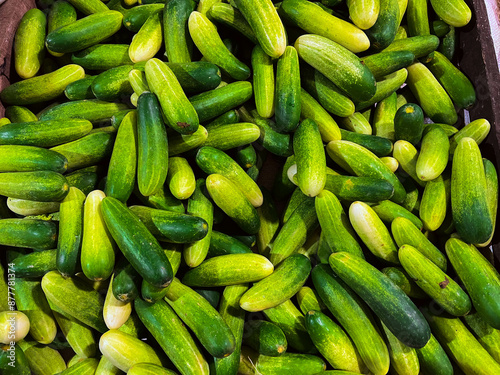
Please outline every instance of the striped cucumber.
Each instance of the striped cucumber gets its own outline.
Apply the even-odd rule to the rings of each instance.
[[[285,353],[281,356],[275,357],[260,355],[255,365],[255,368],[258,373],[282,375],[293,373],[315,374],[326,369],[326,365],[320,357],[308,354]]]
[[[2,162],[0,166],[0,172],[21,172],[41,170],[52,171],[59,173],[64,173],[67,168],[67,159],[62,155],[58,153],[38,147],[17,145],[4,145],[0,147],[0,158]]]
[[[161,47],[163,38],[162,37],[162,11],[158,11],[151,14],[134,37],[130,45],[128,53],[131,61],[135,63],[142,61],[146,61],[154,57]]]
[[[193,194],[196,184],[194,173],[186,159],[179,157],[171,157],[169,160],[169,166],[166,183],[169,185],[170,190],[175,197],[180,200],[187,199]]]
[[[393,157],[398,161],[400,166],[402,170],[408,174],[415,182],[424,187],[427,183],[423,181],[417,176],[416,169],[416,165],[418,158],[418,151],[413,144],[407,141],[403,140],[399,140],[394,143]]]
[[[129,77],[129,73],[134,68],[130,65],[124,65],[107,70],[99,74],[92,82],[91,87],[93,93],[98,100],[107,101],[113,101],[119,99],[124,95],[129,95],[133,93],[133,90],[130,84]]]
[[[416,172],[419,179],[423,181],[430,181],[436,179],[444,170],[448,164],[449,150],[449,140],[444,130],[440,126],[435,126],[427,131],[422,140],[421,147],[416,166]]]
[[[301,89],[300,97],[301,103],[301,118],[315,121],[318,126],[321,137],[324,142],[328,142],[332,140],[339,140],[341,137],[341,131],[333,118],[312,96],[303,89]]]
[[[301,113],[300,84],[300,77],[299,60],[297,50],[291,46],[287,46],[283,54],[279,59],[277,64],[276,79],[275,106],[275,130],[281,133],[286,133],[295,130],[299,122]]]
[[[54,249],[57,243],[57,225],[53,222],[35,219],[11,219],[8,218],[0,220],[0,244],[5,246],[20,247],[29,247],[43,250]]]
[[[393,202],[386,200],[380,201],[371,207],[379,217],[380,219],[388,224],[391,224],[393,220],[399,217],[403,217],[409,220],[416,226],[420,229],[423,227],[422,221],[415,215],[403,207]]]
[[[375,23],[370,29],[366,30],[366,34],[371,42],[371,46],[378,50],[382,50],[390,45],[394,40],[400,23],[399,14],[399,4],[398,0],[380,0],[380,7],[379,14]]]
[[[372,134],[372,129],[371,125],[368,120],[364,116],[364,115],[358,112],[356,112],[351,115],[345,118],[340,119],[339,123],[340,122],[343,127],[349,131],[353,132],[357,134],[370,135]]]
[[[12,198],[16,198],[44,202],[62,201],[68,193],[69,186],[65,177],[58,173],[50,171],[34,171],[32,172],[6,172],[0,174],[0,194]]]
[[[44,45],[46,33],[46,15],[40,10],[36,8],[27,11],[22,18],[16,30],[14,38],[14,64],[16,72],[22,80],[35,76],[41,67],[45,53]]]
[[[391,358],[391,364],[395,371],[399,374],[418,375],[420,368],[418,358],[415,349],[405,345],[393,335],[391,331],[382,323],[381,324],[383,329],[387,340],[390,358]]]
[[[428,343],[422,348],[416,349],[417,354],[420,366],[420,370],[423,375],[453,375],[454,371],[452,364],[446,353],[435,337],[431,333],[431,337]]]
[[[128,52],[129,44],[97,44],[72,54],[71,58],[72,62],[79,65],[85,69],[94,70],[106,70],[125,65],[132,65]]]
[[[464,26],[468,24],[471,18],[471,11],[468,5],[464,1],[460,0],[450,0],[442,1],[432,0],[431,3],[432,7],[438,16],[442,19],[448,24],[454,27],[460,27]]]
[[[491,125],[488,120],[484,119],[478,119],[473,121],[466,125],[455,134],[450,140],[450,153],[453,154],[454,153],[459,141],[463,138],[468,137],[474,139],[479,146],[482,143],[489,133],[491,128]]]
[[[466,324],[475,335],[477,339],[493,358],[498,362],[500,358],[500,331],[492,327],[485,322],[481,317],[478,312],[467,314],[464,318]]]
[[[55,1],[51,7],[47,16],[47,34],[55,30],[60,27],[65,26],[76,21],[77,17],[77,13],[75,8],[69,2],[63,1]],[[49,50],[49,53],[56,57],[62,56],[64,54],[53,52]]]
[[[273,323],[261,320],[252,320],[245,323],[244,343],[261,354],[269,356],[278,356],[284,353],[287,349],[287,345],[286,337],[281,329]]]
[[[257,112],[261,117],[268,118],[274,114],[275,106],[275,81],[273,63],[271,58],[264,51],[260,45],[256,45],[252,51],[251,62],[253,73],[253,83],[255,100]]]
[[[419,216],[423,223],[426,230],[434,231],[438,229],[444,221],[449,207],[450,185],[450,179],[444,180],[441,175],[433,180],[426,183],[419,207]]]
[[[190,13],[194,11],[194,2],[190,0],[175,0],[167,3],[163,9],[163,29],[165,45],[165,52],[170,62],[175,63],[186,63],[191,61],[192,47],[192,41],[187,31],[187,25]]]

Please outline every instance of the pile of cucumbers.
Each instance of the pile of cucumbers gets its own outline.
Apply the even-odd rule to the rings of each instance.
[[[453,64],[458,28],[469,24],[472,12],[463,0],[286,0],[274,3],[270,0],[44,0],[23,16],[14,38],[13,64],[17,77],[0,95],[7,112],[0,125],[0,374],[151,375],[235,375],[392,374],[403,375],[500,374],[500,275],[492,264],[490,245],[495,229],[498,201],[498,179],[496,166],[482,155],[481,145],[492,125],[482,117],[460,126],[457,113],[476,104],[476,91],[467,77]]]

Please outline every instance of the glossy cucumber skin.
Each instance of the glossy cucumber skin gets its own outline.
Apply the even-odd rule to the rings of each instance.
[[[0,172],[21,172],[41,170],[52,171],[59,173],[64,173],[67,168],[67,159],[62,155],[52,151],[37,147],[17,145],[4,145],[0,147],[0,158],[2,161],[0,168]]]
[[[140,28],[144,23],[150,15],[156,11],[160,11],[164,9],[164,5],[162,3],[154,4],[137,5],[132,8],[128,9],[124,16],[123,21],[123,25],[129,30],[133,32],[139,32]]]
[[[438,229],[444,221],[446,216],[447,210],[449,212],[450,180],[445,181],[441,175],[435,179],[427,182],[421,200],[419,210],[419,216],[424,224],[424,228],[428,230],[434,231]]]
[[[93,99],[96,97],[92,91],[91,87],[92,83],[96,77],[94,76],[89,76],[73,82],[66,86],[64,93],[66,97],[70,100],[76,100]]]
[[[69,186],[65,177],[58,173],[50,171],[34,171],[32,172],[6,172],[0,174],[0,194],[12,198],[16,198],[44,202],[62,201],[68,193]]]
[[[31,78],[36,74],[40,68],[43,61],[44,53],[44,42],[46,31],[46,16],[41,10],[34,8],[25,13],[16,31],[14,41],[14,63],[17,74],[23,79]]]
[[[422,36],[415,36],[402,39],[396,40],[383,50],[383,52],[396,51],[409,51],[413,53],[417,59],[424,57],[428,55],[437,49],[440,43],[439,38],[434,35],[426,35]]]
[[[407,294],[410,298],[426,298],[427,296],[409,276],[405,270],[401,267],[386,267],[381,270],[386,275]]]
[[[371,70],[377,80],[400,69],[405,68],[410,65],[414,61],[415,57],[412,52],[408,51],[386,51],[367,56],[362,59],[363,63]]]
[[[180,200],[188,199],[194,192],[196,183],[194,173],[191,167],[185,158],[179,157],[171,157],[169,161],[169,169],[167,175],[167,179],[166,183],[168,183],[170,190],[175,197]]]
[[[68,118],[75,119],[84,119],[93,122],[98,122],[110,119],[117,111],[124,110],[128,108],[124,103],[113,103],[102,101],[95,99],[91,99],[89,100],[82,100],[67,102],[56,106],[44,111],[40,118],[41,121],[46,120],[67,120]]]
[[[407,103],[398,109],[394,118],[395,140],[404,140],[409,142],[416,146],[420,141],[422,137],[424,126],[424,115],[422,109],[417,105],[411,103]]]
[[[123,302],[127,302],[135,300],[139,295],[139,288],[140,276],[137,272],[132,266],[125,258],[120,261],[118,261],[115,269],[113,282],[112,287],[112,291],[116,299]]]
[[[431,337],[428,343],[422,348],[416,350],[420,365],[421,372],[425,375],[429,375],[433,374],[440,375],[453,375],[454,371],[452,364],[446,353],[435,337],[431,333]]]
[[[163,38],[162,31],[162,11],[158,11],[151,14],[134,37],[129,48],[129,56],[132,62],[136,63],[142,61],[146,61],[154,57],[158,52],[161,47]]]
[[[46,43],[47,48],[54,52],[62,53],[73,52],[86,48],[98,43],[117,32],[120,28],[122,24],[123,15],[116,11],[105,11],[85,17],[71,24],[62,27],[47,34]]]
[[[275,124],[276,130],[282,133],[294,131],[297,126],[300,118],[301,109],[300,92],[300,74],[298,54],[295,48],[288,46],[283,54],[278,61],[276,75],[275,113]]]
[[[385,200],[383,201],[379,201],[376,205],[371,206],[372,208],[380,218],[383,221],[389,224],[393,222],[394,219],[401,217],[407,218],[409,220],[416,226],[420,229],[422,229],[423,225],[422,221],[415,215],[408,210],[401,206],[396,204],[391,201]]]
[[[12,262],[11,267],[15,269],[16,277],[21,278],[36,278],[41,277],[48,272],[56,269],[55,263],[56,257],[56,250],[49,250],[45,251],[38,251],[21,256],[18,257]]]
[[[407,12],[408,32],[409,36],[430,35],[430,27],[428,17],[428,7],[427,2],[422,1],[418,0],[409,0],[408,3]]]
[[[389,278],[365,261],[358,257],[354,257],[347,253],[335,253],[330,255],[329,262],[333,270],[361,296],[393,334],[402,342],[406,345],[412,347],[422,347],[426,344],[430,337],[430,329],[422,314],[404,292],[392,282]],[[413,327],[409,332],[408,327]]]
[[[247,145],[259,139],[261,132],[258,126],[252,123],[238,123],[236,124],[225,124],[218,126],[208,128],[208,136],[204,144],[206,146],[213,147],[222,150],[227,150]]]
[[[454,153],[459,141],[463,138],[468,137],[474,139],[479,146],[482,143],[491,130],[491,125],[488,120],[484,119],[479,119],[469,123],[453,135],[453,136],[450,140],[450,154]]]
[[[454,27],[461,27],[467,25],[471,18],[471,11],[467,4],[461,0],[441,1],[432,0],[431,4],[436,14],[448,24]]]
[[[328,142],[332,140],[337,140],[341,138],[341,131],[332,116],[307,92],[303,89],[301,89],[300,97],[301,105],[301,118],[313,120],[317,123],[321,137],[324,142]]]
[[[260,355],[256,365],[256,370],[260,373],[270,373],[283,375],[293,373],[303,372],[309,374],[314,374],[322,371],[326,369],[326,365],[322,359],[317,356],[308,354],[285,353],[281,356],[275,357]]]
[[[169,261],[159,244],[153,236],[139,219],[122,203],[114,198],[106,197],[101,204],[101,209],[105,224],[111,234],[122,252],[133,266],[144,279],[154,286],[159,287],[164,287],[169,285],[173,277],[173,272]],[[145,249],[142,251],[137,251],[137,249]]]

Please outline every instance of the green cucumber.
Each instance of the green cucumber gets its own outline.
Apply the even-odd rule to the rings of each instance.
[[[96,170],[92,167],[80,169],[66,175],[68,183],[71,187],[75,187],[81,190],[85,194],[87,194],[94,190],[97,183],[98,176]]]
[[[110,119],[117,111],[124,110],[128,108],[124,103],[111,103],[94,99],[95,100],[81,100],[64,103],[51,108],[45,112],[43,114],[40,118],[41,121],[46,120],[56,120],[79,119],[85,119],[92,122],[99,122]]]
[[[48,49],[54,52],[65,53],[78,51],[94,45],[104,40],[117,32],[121,28],[123,16],[119,11],[105,11],[90,15],[76,21],[68,25],[59,28],[48,34],[45,42]]]
[[[130,65],[123,65],[118,67],[112,68],[96,76],[92,83],[91,88],[93,93],[98,100],[107,101],[113,101],[118,99],[123,95],[130,95],[133,91],[128,78],[129,72],[134,68]]]
[[[282,133],[286,133],[295,130],[300,120],[301,109],[300,88],[300,78],[299,61],[297,51],[291,46],[287,46],[283,54],[279,59],[277,64],[276,79],[275,108],[275,130]]]
[[[390,360],[387,347],[379,331],[376,327],[371,313],[366,305],[359,298],[339,277],[334,274],[329,266],[325,264],[315,266],[312,272],[312,280],[316,290],[322,300],[341,325],[347,332],[351,338],[361,358],[370,371],[376,374],[385,374],[389,371]]]
[[[349,252],[360,257],[364,257],[362,250],[356,239],[355,233],[337,197],[331,192],[325,189],[315,199],[315,208],[322,231],[325,240],[329,246],[332,252],[343,251]]]
[[[312,201],[312,198],[302,193],[302,191],[297,187],[293,192],[291,196],[288,201],[287,205],[283,214],[283,216],[282,221],[284,225],[289,219],[294,212],[303,202],[308,201]]]
[[[138,95],[139,95],[146,91],[150,91],[150,89],[146,80],[146,77],[144,72],[139,70],[140,69],[132,69],[129,73],[128,78],[132,87],[133,91]]]
[[[22,247],[30,247],[43,250],[54,249],[56,245],[57,233],[57,226],[55,223],[48,221],[33,219],[0,219],[0,244],[5,246]]]
[[[95,70],[108,70],[123,65],[130,65],[132,62],[129,57],[128,52],[129,45],[125,44],[97,44],[72,54],[71,59],[73,63],[77,64],[86,69]]]
[[[113,133],[101,132],[95,132],[77,140],[57,146],[51,148],[51,150],[59,152],[67,158],[68,162],[68,169],[73,170],[95,165],[104,160],[111,154],[115,135]]]
[[[421,200],[419,210],[419,216],[423,223],[426,230],[434,231],[438,229],[443,223],[445,219],[449,204],[449,181],[444,181],[442,175],[432,180],[427,182]]]
[[[0,172],[22,172],[42,170],[63,173],[67,170],[67,159],[62,155],[56,152],[37,147],[17,145],[4,145],[0,147],[0,158],[2,161],[0,168]]]
[[[180,200],[187,199],[193,194],[196,185],[194,173],[186,159],[179,157],[171,157],[169,160],[169,166],[166,183],[168,183],[170,190],[175,197]]]
[[[103,191],[95,190],[87,196],[84,206],[82,243],[81,246],[81,264],[83,272],[88,279],[98,281],[108,279],[113,270],[115,262],[115,249],[114,242],[110,234],[105,225],[101,209],[102,200],[106,197]]]
[[[310,95],[303,89],[301,89],[300,97],[301,105],[301,119],[308,119],[316,122],[323,141],[328,142],[332,140],[337,140],[341,138],[341,131],[335,121],[323,107]]]
[[[390,45],[394,40],[400,23],[399,14],[400,10],[399,9],[398,0],[380,0],[380,9],[379,14],[375,23],[370,29],[366,30],[366,34],[370,41],[373,48],[377,50],[382,50]]]
[[[344,92],[353,99],[358,101],[369,100],[376,93],[375,79],[368,67],[364,66],[358,58],[348,50],[334,42],[328,39],[318,35],[303,35],[296,40],[295,46],[300,57],[306,62],[322,73]],[[355,81],[352,77],[356,77]]]
[[[51,171],[34,171],[32,172],[10,172],[0,173],[0,194],[8,197],[29,200],[45,202],[61,201],[68,194],[69,186],[65,177],[58,173]]]
[[[138,141],[137,130],[137,112],[131,111],[123,119],[118,130],[109,164],[105,190],[106,196],[110,196],[124,202],[126,202],[132,193],[135,184],[137,163],[137,145]]]
[[[238,123],[234,124],[226,124],[215,127],[208,127],[208,136],[204,144],[204,145],[216,148],[222,150],[226,150],[247,145],[257,140],[261,134],[259,127],[251,123]]]
[[[418,374],[420,368],[416,350],[405,345],[392,334],[382,322],[381,324],[388,342],[389,356],[390,354],[392,368],[399,374]]]
[[[128,302],[136,299],[139,295],[139,288],[138,288],[140,276],[137,272],[128,261],[123,257],[116,265],[112,287],[113,294],[117,300],[124,302]]]
[[[312,120],[307,119],[301,122],[297,130],[294,134],[293,143],[295,158],[297,166],[297,170],[296,179],[301,190],[305,195],[313,197],[319,194],[324,188],[326,180],[326,158],[323,144],[317,124]]]
[[[223,233],[216,231],[212,231],[211,235],[209,253],[208,251],[208,256],[215,257],[232,254],[245,254],[252,253],[251,249],[246,245],[240,241],[235,238]]]
[[[101,2],[97,0],[69,0],[69,4],[70,3],[77,9],[81,12],[86,15],[102,12],[108,11],[109,9],[106,5]]]
[[[187,272],[183,277],[182,281],[185,285],[199,287],[203,286],[207,287],[224,286],[239,284],[258,281],[268,276],[273,272],[274,268],[271,262],[261,255],[251,253],[249,254],[231,254],[218,256],[204,261],[201,265]]]
[[[334,16],[323,9],[320,6],[305,0],[284,0],[279,10],[294,24],[309,33],[323,36],[341,45],[354,53],[358,53],[367,50],[370,45],[369,39],[365,33],[357,27],[348,22]]]
[[[99,341],[99,348],[101,352],[114,366],[125,372],[127,372],[134,364],[144,362],[161,365],[160,359],[151,346],[141,340],[121,331],[112,329],[103,334]]]
[[[358,133],[351,131],[340,129],[340,133],[343,140],[349,141],[357,144],[362,146],[376,155],[380,157],[389,155],[393,149],[392,142],[388,139],[384,137],[375,135],[363,134]]]
[[[484,119],[478,119],[473,121],[466,125],[461,129],[451,138],[450,143],[450,154],[454,153],[459,141],[463,138],[468,137],[474,139],[479,146],[490,132],[491,126],[488,120]]]
[[[284,353],[287,349],[287,345],[286,337],[281,329],[273,323],[261,320],[253,320],[245,323],[244,343],[261,354],[269,356],[278,356]]]
[[[363,63],[370,69],[376,79],[380,79],[387,75],[395,72],[412,64],[415,58],[412,52],[408,51],[386,51],[368,56],[362,58]]]
[[[117,329],[121,327],[129,318],[131,314],[132,310],[132,306],[130,301],[124,302],[119,300],[114,296],[113,292],[114,274],[110,279],[104,303],[103,311],[103,315],[106,326],[110,329]]]
[[[215,204],[219,207],[230,217],[237,223],[239,227],[249,234],[253,234],[257,233],[260,226],[260,221],[257,212],[251,203],[236,185],[231,180],[224,176],[219,174],[212,174],[207,177],[206,185],[209,193]]]
[[[56,269],[56,250],[47,250],[43,251],[38,251],[21,256],[15,259],[10,265],[15,271],[17,278],[35,278],[42,277],[46,273]]]
[[[315,208],[315,203],[313,199],[309,198],[302,202],[293,212],[290,217],[281,228],[278,233],[271,248],[270,255],[270,259],[273,264],[276,265],[299,250],[300,247],[305,244],[308,236],[311,233],[318,227],[319,223]]]
[[[54,99],[64,92],[67,85],[77,80],[84,78],[84,71],[82,67],[74,64],[69,64],[53,72],[23,80],[6,87],[0,94],[0,98],[4,104],[26,105],[31,104],[49,101]]]
[[[226,72],[233,78],[239,80],[245,80],[250,76],[250,72],[249,68],[235,57],[223,44],[214,24],[203,14],[194,10],[189,17],[188,24],[189,31],[195,45],[206,58],[211,62],[217,65]]]
[[[12,198],[7,198],[7,207],[13,212],[19,215],[26,216],[39,215],[55,213],[59,211],[60,202],[41,202],[29,200]]]
[[[290,299],[275,307],[265,310],[264,311],[265,316],[273,323],[277,325],[283,332],[285,334],[288,346],[293,348],[301,352],[310,352],[314,351],[314,345],[306,331],[304,315],[300,312]]]
[[[41,345],[31,341],[20,341],[19,346],[24,353],[29,365],[32,374],[56,374],[65,370],[66,366],[65,362],[61,354],[56,350],[46,345]]]
[[[38,121],[38,119],[36,115],[31,112],[28,108],[20,106],[10,106],[5,109],[5,115],[9,118],[11,122],[15,123],[22,122],[31,122]]]
[[[394,173],[398,170],[399,166],[399,162],[395,158],[391,157],[382,157],[381,160],[385,165],[389,167],[390,170]]]
[[[142,61],[146,61],[155,56],[161,47],[163,38],[162,37],[162,11],[156,11],[151,14],[134,37],[129,47],[129,56],[132,62],[136,63]]]
[[[255,1],[247,0],[235,0],[234,2],[239,11],[241,12],[254,32],[259,43],[266,54],[275,59],[280,57],[285,52],[286,46],[286,33],[282,22],[271,0],[259,0]]]
[[[155,303],[159,300],[163,299],[167,293],[168,287],[156,287],[147,282],[144,279],[141,285],[141,296],[143,300],[149,303]]]
[[[46,15],[40,10],[36,8],[27,11],[23,16],[16,30],[14,38],[14,64],[16,72],[21,79],[25,79],[30,78],[36,75],[40,68],[45,54],[44,44],[46,32]]]
[[[206,123],[206,128],[217,127],[221,125],[231,124],[238,123],[240,120],[240,116],[237,110],[231,110],[224,113],[213,120],[207,124]]]
[[[455,55],[457,40],[456,32],[454,27],[450,25],[450,29],[448,33],[442,38],[442,41],[439,46],[438,51],[442,53],[447,59],[451,61]]]
[[[257,234],[257,246],[260,254],[267,255],[270,250],[270,245],[279,229],[279,217],[273,200],[270,193],[267,190],[263,189],[263,197],[264,197],[262,206],[257,209],[260,219],[261,225]]]
[[[311,264],[308,258],[300,254],[294,254],[284,260],[271,275],[257,283],[246,292],[240,299],[240,305],[244,310],[252,312],[259,311],[274,307],[284,302],[296,294],[305,282],[308,277],[311,270]],[[278,291],[274,286],[278,284],[282,286]]]
[[[135,33],[139,31],[141,27],[151,14],[152,14],[156,11],[160,11],[164,8],[164,4],[149,4],[145,5],[141,5],[135,6],[127,10],[127,11],[124,15],[123,21],[123,25],[129,30]]]
[[[137,130],[138,136],[137,181],[141,194],[145,196],[150,196],[160,189],[165,182],[167,176],[168,162],[168,147],[166,130],[161,115],[159,102],[154,94],[146,92],[139,97],[138,108]]]
[[[428,10],[427,1],[417,0],[409,0],[408,3],[407,12],[408,32],[409,36],[430,35],[430,28],[428,14]]]
[[[361,29],[364,30],[371,28],[375,23],[378,17],[380,10],[380,1],[376,0],[348,0],[347,3],[350,18],[352,19],[353,23]]]
[[[99,361],[94,358],[88,358],[82,360],[63,371],[58,374],[65,375],[93,375],[97,368]]]
[[[456,230],[464,240],[470,243],[482,243],[488,240],[493,230],[493,226],[492,219],[489,213],[486,191],[486,181],[484,167],[479,148],[476,142],[473,139],[465,137],[459,141],[453,157],[451,189],[451,206]]]
[[[258,161],[258,157],[257,153],[252,145],[248,145],[248,146],[240,148],[236,153],[234,159],[242,168],[248,169],[256,165]]]
[[[434,179],[441,175],[448,163],[449,149],[450,144],[447,136],[444,130],[440,127],[436,126],[427,131],[422,140],[420,153],[417,160],[416,169],[417,176],[423,181],[429,181]]]
[[[379,102],[376,107],[373,122],[373,126],[375,135],[381,137],[386,138],[393,142],[395,137],[394,120],[397,110],[397,96],[396,91],[386,98]],[[392,144],[391,149],[392,151]]]
[[[150,363],[137,363],[128,370],[127,374],[134,375],[175,375],[176,373],[159,365],[154,364]]]
[[[495,232],[497,211],[498,207],[498,176],[495,167],[492,162],[487,159],[483,158],[483,162],[485,170],[486,183],[487,187],[487,199],[488,205],[492,219],[493,229],[492,233],[489,239],[485,242],[481,244],[478,244],[478,247],[486,247],[490,243],[493,236]]]
[[[31,373],[28,360],[19,345],[16,345],[12,347],[8,346],[4,346],[0,347],[0,368],[3,374],[8,375],[30,375]],[[13,356],[15,358],[15,362],[11,361]]]
[[[422,348],[416,349],[417,354],[420,365],[420,370],[423,375],[453,375],[454,371],[450,360],[442,347],[433,335],[431,333],[431,337],[428,343]]]
[[[77,13],[75,8],[69,2],[63,1],[55,1],[52,5],[47,16],[47,34],[55,30],[60,27],[65,26],[76,21],[77,17]],[[52,55],[58,57],[62,56],[64,54],[53,52],[49,50]]]
[[[331,366],[337,369],[359,373],[366,371],[366,368],[353,343],[341,327],[336,324],[326,315],[318,311],[309,311],[306,315],[305,321],[307,330],[313,341],[320,352],[327,360]]]
[[[424,311],[435,336],[448,354],[460,368],[464,373],[475,374],[483,374],[494,373],[500,370],[500,366],[480,344],[459,318],[443,315],[439,316],[430,314],[427,309]]]
[[[235,349],[235,338],[230,328],[224,321],[219,313],[210,305],[208,301],[190,288],[182,284],[175,278],[167,293],[165,300],[185,323],[193,332],[210,354],[218,358],[224,357],[232,353]]]
[[[467,314],[464,318],[466,324],[472,331],[475,335],[477,339],[493,358],[498,362],[500,358],[500,331],[492,327],[485,322],[481,317],[478,312]]]
[[[252,84],[249,82],[244,81],[231,83],[225,86],[196,95],[189,99],[193,105],[198,115],[200,122],[204,123],[205,122],[223,114],[247,101],[252,95]]]
[[[340,119],[340,122],[344,128],[345,128],[349,131],[357,133],[357,134],[370,135],[372,134],[372,129],[371,125],[366,117],[362,113],[356,112],[351,115],[345,118]]]
[[[411,298],[426,298],[427,296],[419,287],[410,277],[403,268],[399,267],[387,267],[382,269],[382,272],[387,276]]]
[[[327,148],[328,155],[338,164],[343,167],[345,166],[352,170],[357,176],[364,177],[372,177],[384,179],[393,185],[394,189],[394,193],[392,200],[399,204],[406,198],[406,191],[401,183],[390,169],[377,158],[376,155],[365,148],[352,142],[339,140],[341,141],[332,141],[328,143]]]
[[[104,300],[101,295],[85,282],[77,278],[65,278],[56,271],[51,271],[42,278],[42,288],[48,300],[54,305],[63,313],[70,316],[100,332],[108,331],[102,315]]]
[[[206,128],[200,125],[195,133],[185,135],[183,134],[174,134],[170,135],[168,140],[169,152],[169,156],[173,156],[178,155],[196,148],[199,146],[203,145],[208,137],[208,133]]]
[[[398,51],[408,51],[414,54],[416,59],[422,58],[427,56],[437,49],[439,45],[439,38],[434,35],[423,35],[421,36],[415,36],[397,40],[391,43],[388,47],[383,50],[383,52]]]
[[[424,115],[421,107],[412,103],[407,103],[400,107],[396,112],[394,120],[395,140],[404,140],[409,142],[416,146],[420,141],[422,137],[424,126]]]
[[[303,286],[299,291],[296,296],[301,312],[305,314],[310,311],[324,312],[328,311],[326,307],[320,299],[316,291],[309,287]]]
[[[175,63],[187,63],[191,61],[192,47],[192,41],[188,33],[187,23],[189,18],[190,13],[194,11],[194,1],[178,0],[167,2],[163,10],[163,25],[165,45],[165,52],[170,62]]]
[[[460,0],[454,0],[440,1],[432,0],[431,3],[432,7],[438,16],[448,24],[454,27],[462,27],[468,24],[471,18],[471,11],[468,5],[464,1]]]
[[[98,375],[116,375],[121,374],[122,371],[113,365],[105,356],[101,356],[98,367],[97,368],[95,373]]]
[[[265,53],[260,45],[256,45],[252,51],[251,62],[253,73],[253,83],[256,108],[259,115],[265,118],[270,118],[274,114],[275,106],[275,81],[273,63],[271,58]]]
[[[223,24],[229,27],[238,31],[256,45],[260,45],[252,29],[243,15],[236,9],[230,5],[220,2],[216,1],[216,3],[212,5],[206,14],[209,18],[214,20],[219,23]]]
[[[455,316],[464,316],[471,310],[471,302],[469,298],[459,285],[439,268],[416,249],[409,245],[403,245],[399,250],[398,255],[402,266],[421,289],[437,302],[445,311]]]
[[[217,65],[208,62],[200,61],[199,62],[177,63],[165,63],[173,72],[186,94],[192,94],[214,89],[218,87],[221,82],[221,74]],[[138,65],[144,63],[139,63],[134,65],[136,69],[140,69]]]
[[[282,134],[277,132],[273,130],[272,121],[267,119],[262,118],[255,112],[257,111],[252,111],[251,115],[253,116],[252,121],[257,124],[260,129],[260,135],[259,142],[265,149],[274,154],[280,156],[286,157],[290,156],[293,152],[292,147],[292,137],[288,134]]]
[[[426,182],[419,179],[416,172],[416,165],[418,158],[418,151],[412,143],[402,140],[400,140],[396,142],[395,141],[394,146],[393,155],[399,163],[400,167],[405,172],[417,183],[421,186],[425,186]]]
[[[498,296],[500,292],[500,277],[498,273],[487,259],[472,245],[467,244],[458,239],[450,238],[445,245],[447,255],[450,261],[468,292],[475,308],[486,323],[496,329],[500,328],[499,312],[500,306]]]
[[[321,358],[313,355],[307,354],[286,353],[280,356],[275,357],[260,355],[255,365],[255,368],[258,373],[267,374],[285,375],[292,373],[300,373],[309,375],[316,374],[326,369],[326,364]]]
[[[416,226],[420,229],[423,227],[422,221],[408,210],[403,207],[388,200],[384,200],[377,203],[371,207],[379,217],[383,221],[388,224],[391,224],[393,220],[399,217],[403,217],[409,220]]]
[[[75,100],[93,99],[96,97],[92,91],[91,87],[92,83],[97,76],[88,76],[78,80],[71,83],[67,85],[64,91],[65,96],[70,100],[74,101]]]
[[[335,273],[341,277],[343,281],[349,284],[353,289],[372,309],[392,333],[404,344],[411,347],[423,347],[430,338],[430,329],[423,316],[406,294],[386,276],[361,258],[353,256],[348,253],[342,252],[330,254],[329,263]],[[409,332],[408,327],[413,327]]]

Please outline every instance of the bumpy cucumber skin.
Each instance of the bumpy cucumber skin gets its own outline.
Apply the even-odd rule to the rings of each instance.
[[[376,50],[381,50],[389,46],[394,41],[399,25],[399,11],[398,0],[380,0],[380,12],[376,22],[370,29],[366,30],[366,33],[371,42],[371,44]]]
[[[272,60],[263,50],[259,44],[253,48],[251,61],[253,72],[253,79],[254,93],[257,111],[259,115],[265,118],[270,118],[274,114],[275,104],[275,81],[273,64]]]
[[[278,60],[276,76],[275,126],[277,131],[284,133],[293,131],[297,127],[300,117],[301,110],[300,91],[300,76],[299,61],[297,51],[292,46],[288,46],[283,54]]]
[[[23,79],[31,78],[36,75],[42,64],[44,55],[44,44],[46,29],[46,15],[40,10],[35,8],[27,11],[24,15],[16,31],[14,42],[14,63],[17,74]]]

